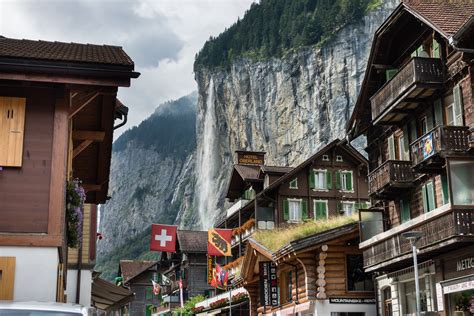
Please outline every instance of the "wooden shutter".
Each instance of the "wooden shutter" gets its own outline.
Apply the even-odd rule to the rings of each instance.
[[[448,184],[447,175],[441,175],[442,193],[443,201],[443,205],[449,203],[449,195]]]
[[[13,300],[14,290],[14,281],[15,273],[16,257],[0,257],[0,276],[1,274],[0,283],[0,300]]]
[[[348,191],[352,191],[353,187],[352,172],[347,172],[346,175],[346,188],[344,188]]]
[[[323,201],[316,201],[316,219],[327,219],[327,203]]]
[[[309,218],[308,206],[307,201],[303,199],[301,202],[302,214],[302,219],[305,220]]]
[[[454,106],[454,125],[458,126],[462,126],[463,124],[463,116],[462,101],[462,97],[461,90],[459,84],[458,84],[453,88]]]
[[[388,146],[389,160],[393,160],[396,159],[395,156],[395,145],[394,136],[392,135],[388,137]]]
[[[338,169],[336,172],[336,189],[341,189],[341,173]]]
[[[404,149],[402,155],[402,160],[410,160],[409,151],[409,140],[408,127],[406,124],[403,129],[403,145]]]
[[[431,211],[436,208],[435,196],[433,182],[431,182],[431,181],[427,183],[426,188],[427,192],[428,204],[429,211]]]
[[[315,174],[314,170],[311,169],[309,172],[309,185],[310,189],[315,189]]]
[[[289,219],[289,203],[288,199],[285,199],[283,203],[283,219],[286,221],[290,220]]]
[[[417,138],[417,131],[416,120],[412,120],[410,123],[410,142],[414,142]]]
[[[21,167],[22,165],[24,132],[25,110],[26,99],[24,98],[0,97],[0,148],[2,149],[0,152],[0,166],[7,167]]]
[[[433,50],[432,57],[435,58],[440,58],[440,47],[438,42],[434,39],[433,38],[432,49]]]
[[[422,186],[422,195],[423,205],[424,211],[425,213],[429,211],[428,207],[427,196],[427,191],[426,184]]]
[[[435,124],[435,126],[442,126],[443,124],[443,112],[441,99],[437,99],[434,103]]]
[[[328,190],[331,190],[332,188],[332,172],[331,170],[327,170],[326,173],[326,186]]]
[[[428,107],[426,114],[427,130],[427,132],[431,130],[434,126],[433,125],[433,112],[431,107]]]

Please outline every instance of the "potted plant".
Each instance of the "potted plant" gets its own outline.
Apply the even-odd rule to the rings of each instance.
[[[84,205],[86,198],[86,193],[79,179],[74,179],[67,182],[66,193],[66,212],[67,246],[72,248],[76,248],[81,241],[82,237],[82,231],[83,211]]]

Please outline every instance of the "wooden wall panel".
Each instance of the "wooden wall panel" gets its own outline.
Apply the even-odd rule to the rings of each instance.
[[[35,88],[17,90],[10,88],[0,87],[0,95],[7,96],[26,97],[25,133],[24,137],[23,166],[19,168],[5,168],[0,173],[0,215],[0,232],[30,233],[46,233],[48,229],[48,217],[50,186],[53,130],[55,97],[54,90],[46,89],[33,89]]]

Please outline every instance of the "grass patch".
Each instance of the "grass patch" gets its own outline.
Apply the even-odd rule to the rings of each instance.
[[[320,220],[314,223],[313,221],[289,226],[272,230],[259,230],[251,237],[273,252],[274,252],[293,241],[312,235],[326,231],[348,224],[357,222],[359,218],[357,213],[351,216],[340,216],[332,217],[326,220]]]

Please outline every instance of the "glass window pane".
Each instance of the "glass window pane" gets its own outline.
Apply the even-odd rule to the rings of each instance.
[[[470,160],[463,161],[461,160],[449,160],[450,170],[450,181],[452,188],[453,197],[453,201],[454,205],[474,205],[474,161]]]

